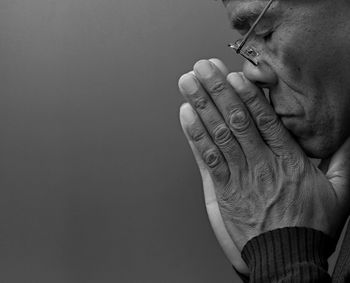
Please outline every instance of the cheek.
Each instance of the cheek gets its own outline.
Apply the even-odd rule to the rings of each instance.
[[[345,54],[339,55],[339,48],[337,53],[336,42],[332,47],[332,41],[329,41],[330,35],[324,34],[321,38],[317,30],[304,30],[298,33],[284,30],[282,39],[276,39],[276,45],[278,49],[270,49],[272,54],[275,64],[274,68],[281,82],[279,96],[276,100],[277,105],[279,102],[285,108],[289,106],[298,109],[303,109],[305,115],[299,121],[298,125],[302,130],[302,134],[297,137],[307,152],[318,157],[322,157],[326,156],[336,149],[344,138],[344,136],[349,135],[350,129],[344,128],[346,121],[350,120],[350,111],[344,111],[350,104],[350,89],[345,90],[343,85],[347,85],[350,76],[345,76],[345,73],[350,74],[350,66],[348,72],[344,71],[344,66],[337,64]]]
[[[278,63],[278,76],[288,87],[292,89],[298,102],[307,109],[305,109],[311,116],[316,108],[325,103],[328,103],[327,98],[324,94],[328,87],[330,82],[329,78],[334,81],[334,74],[330,74],[329,67],[331,63],[332,57],[325,53],[325,50],[322,43],[315,45],[312,39],[313,32],[309,31],[305,31],[302,33],[297,34],[290,32],[283,33],[286,37],[284,41],[280,40],[280,49],[275,53]]]
[[[299,84],[302,80],[302,71],[301,62],[303,62],[305,58],[303,58],[302,53],[298,52],[297,48],[294,48],[290,46],[285,46],[285,47],[280,57],[281,65],[281,66],[284,66],[284,70],[288,73],[284,75],[291,81],[298,82]]]
[[[325,78],[325,71],[327,70],[318,56],[314,56],[305,50],[311,50],[311,44],[305,41],[303,46],[300,44],[292,45],[291,43],[283,45],[283,49],[281,48],[279,54],[280,70],[279,75],[282,82],[283,80],[283,89],[281,92],[278,103],[283,103],[285,108],[294,109],[295,112],[302,111],[303,115],[299,125],[301,131],[299,136],[305,149],[311,154],[312,150],[317,148],[317,156],[326,146],[330,142],[327,137],[333,130],[334,122],[334,118],[327,99],[327,92],[323,87],[324,82],[321,80]],[[321,50],[317,50],[314,54],[320,54]]]
[[[278,58],[279,63],[281,68],[285,68],[286,75],[291,81],[302,83],[307,80],[309,84],[312,76],[318,77],[322,74],[318,74],[326,71],[325,67],[326,61],[331,57],[330,54],[328,36],[324,36],[320,37],[319,35],[322,31],[317,28],[312,29],[304,27],[311,24],[303,26],[293,26],[293,28],[286,28],[280,33],[279,38],[276,38],[276,49],[272,51],[274,58]]]

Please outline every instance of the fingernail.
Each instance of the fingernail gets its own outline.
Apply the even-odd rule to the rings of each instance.
[[[186,103],[188,104],[184,104],[181,108],[181,117],[184,119],[182,120],[188,124],[191,124],[195,119],[195,114],[193,109],[190,104]]]
[[[194,67],[194,71],[201,77],[205,79],[208,78],[210,78],[213,74],[215,70],[214,68],[214,64],[211,62],[207,60],[202,60],[198,62],[197,62]]]
[[[191,95],[198,91],[198,86],[197,81],[195,78],[192,73],[188,73],[184,75],[179,79],[179,88],[186,94]]]
[[[224,63],[221,60],[214,58],[208,60],[215,65],[221,72],[222,73],[223,73],[226,77],[228,73],[229,75],[229,72],[227,68]]]
[[[241,75],[242,74],[236,73],[230,73],[227,77],[227,79],[233,87],[237,86],[241,86],[243,83],[243,79]]]

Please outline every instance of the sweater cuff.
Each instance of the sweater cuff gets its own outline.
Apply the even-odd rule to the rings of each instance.
[[[251,276],[251,282],[277,282],[283,279],[283,282],[288,282],[292,278],[305,277],[296,282],[308,282],[313,279],[317,278],[321,279],[330,276],[327,274],[328,264],[327,259],[333,252],[336,245],[335,241],[323,233],[314,229],[298,227],[289,227],[266,232],[250,240],[244,247],[242,251],[242,257],[249,267]]]

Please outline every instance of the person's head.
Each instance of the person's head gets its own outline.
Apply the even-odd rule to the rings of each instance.
[[[243,71],[246,77],[260,86],[269,89],[271,101],[276,112],[281,118],[286,127],[292,132],[307,154],[313,157],[324,158],[330,155],[343,143],[350,132],[350,66],[350,1],[346,0],[274,0],[247,43],[259,52],[257,58],[259,63],[256,67],[248,61],[244,63]],[[268,0],[223,0],[225,6],[235,27],[243,34],[247,32],[259,13],[263,10]]]

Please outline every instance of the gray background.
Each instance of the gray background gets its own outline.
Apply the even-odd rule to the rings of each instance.
[[[199,174],[178,122],[178,108],[182,101],[177,89],[177,80],[182,73],[189,71],[197,59],[219,57],[234,70],[238,70],[240,64],[225,44],[235,37],[230,29],[225,11],[220,1],[177,0],[0,0],[0,251],[0,282],[238,282],[215,239],[206,216]]]

